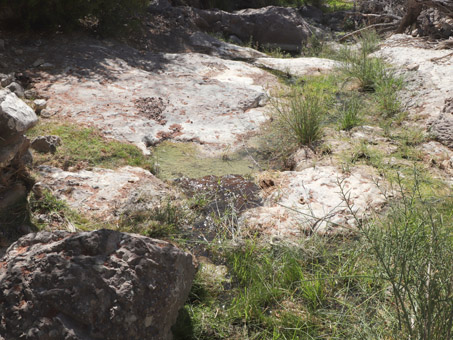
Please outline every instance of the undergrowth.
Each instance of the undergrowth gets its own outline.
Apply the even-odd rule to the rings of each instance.
[[[58,123],[45,122],[40,124],[26,133],[31,138],[42,135],[56,135],[60,137],[62,142],[54,154],[44,154],[36,152],[34,154],[35,165],[47,164],[65,169],[74,168],[79,169],[92,167],[115,168],[127,165],[141,167],[153,172],[153,161],[145,156],[139,148],[131,144],[105,138],[100,132],[93,128],[82,127],[66,123],[62,124]]]

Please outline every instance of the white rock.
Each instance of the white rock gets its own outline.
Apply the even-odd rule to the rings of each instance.
[[[8,133],[13,134],[22,133],[37,124],[38,119],[34,111],[14,94],[7,90],[0,90],[0,135]]]
[[[47,107],[47,101],[43,99],[37,99],[33,101],[34,106],[36,111],[39,112]]]
[[[108,75],[94,63],[91,67],[86,65],[82,68],[90,70],[90,77],[80,77],[75,74],[63,74],[56,78],[44,75],[39,83],[34,84],[39,94],[49,96],[48,106],[62,115],[70,117],[77,122],[95,126],[113,138],[138,145],[149,140],[156,140],[170,139],[179,141],[194,140],[216,147],[220,154],[226,145],[230,145],[232,150],[243,145],[243,140],[259,128],[260,124],[268,119],[264,105],[268,86],[276,81],[275,76],[244,62],[227,60],[203,54],[193,53],[182,53],[178,54],[149,54],[136,60],[135,65],[119,58],[105,58],[102,66],[109,69]],[[62,68],[81,69],[76,59],[70,59]],[[95,52],[103,46],[83,46]],[[153,115],[163,117],[159,122]],[[158,98],[162,98],[162,103],[157,106]],[[146,65],[138,68],[136,64]],[[139,106],[140,101],[146,105]],[[86,64],[86,60],[79,61]]]
[[[359,167],[352,169],[350,173],[343,173],[338,169],[332,166],[311,167],[300,171],[277,173],[273,179],[275,186],[268,188],[264,206],[247,211],[241,218],[242,223],[249,228],[257,229],[266,234],[273,236],[299,236],[303,233],[312,232],[323,234],[340,233],[355,227],[355,219],[349,210],[341,193],[341,186],[358,218],[366,217],[375,210],[379,210],[385,202],[383,194],[369,174],[374,172],[368,167]]]
[[[119,212],[132,202],[135,207],[138,203],[133,200],[140,200],[140,195],[142,195],[142,201],[152,205],[161,199],[168,196],[170,191],[164,183],[149,172],[141,168],[127,166],[114,170],[98,168],[89,171],[83,170],[75,172],[65,171],[57,168],[46,166],[41,166],[38,171],[42,177],[41,182],[52,189],[55,195],[59,198],[64,200],[73,208],[89,215],[107,220],[114,220],[119,218]]]
[[[337,62],[329,59],[319,58],[258,58],[254,63],[255,65],[287,73],[293,76],[297,76],[297,77],[309,75],[318,75],[327,73],[332,71],[340,64]]]

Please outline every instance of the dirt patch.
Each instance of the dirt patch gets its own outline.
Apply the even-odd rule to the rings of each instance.
[[[133,100],[135,106],[138,110],[138,114],[147,118],[155,120],[159,125],[166,125],[167,121],[164,116],[163,113],[169,103],[168,99],[166,102],[160,97],[149,97],[143,98],[144,97]]]

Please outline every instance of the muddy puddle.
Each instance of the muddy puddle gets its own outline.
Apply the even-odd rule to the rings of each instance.
[[[258,171],[263,170],[254,159],[252,153],[256,151],[242,150],[230,153],[228,150],[215,157],[211,157],[200,152],[196,144],[192,143],[181,143],[166,141],[154,148],[153,155],[157,168],[158,176],[162,179],[167,180],[171,180],[179,178],[199,178],[210,175],[217,176],[223,176],[232,174],[246,176],[246,177]]]

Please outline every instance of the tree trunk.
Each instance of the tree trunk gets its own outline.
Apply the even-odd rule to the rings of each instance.
[[[403,33],[407,27],[411,25],[417,21],[417,18],[420,14],[423,8],[423,3],[416,2],[418,1],[416,0],[408,0],[407,2],[406,9],[406,13],[402,19],[400,24],[395,33]]]

